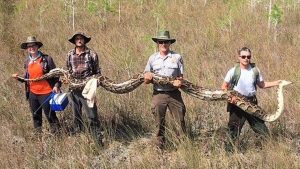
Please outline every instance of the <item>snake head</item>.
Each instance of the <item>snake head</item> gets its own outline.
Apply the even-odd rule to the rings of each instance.
[[[285,80],[281,80],[280,83],[281,86],[285,86],[293,83],[293,82]]]

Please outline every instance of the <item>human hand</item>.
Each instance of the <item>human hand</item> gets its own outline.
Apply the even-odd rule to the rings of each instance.
[[[229,103],[236,104],[237,102],[237,97],[235,96],[231,96],[233,97],[229,97],[228,100]]]
[[[148,72],[144,74],[144,83],[147,84],[151,83],[153,78],[153,74],[150,72]]]
[[[11,77],[17,79],[18,79],[18,74],[16,72],[14,75],[13,73]]]
[[[174,86],[178,88],[180,88],[182,84],[182,78],[177,78],[179,79],[174,80],[173,85]]]
[[[61,92],[60,88],[55,86],[54,88],[53,86],[52,92],[56,93],[60,93]]]
[[[275,81],[276,85],[279,85],[282,81],[283,80],[279,80]]]
[[[174,86],[178,88],[180,88],[182,86],[183,82],[183,77],[177,77],[175,81],[174,79],[173,86]]]

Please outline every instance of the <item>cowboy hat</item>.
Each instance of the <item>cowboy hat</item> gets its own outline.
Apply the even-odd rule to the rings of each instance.
[[[31,36],[27,37],[27,38],[26,42],[22,43],[21,45],[21,49],[27,49],[27,45],[30,43],[36,43],[38,45],[38,49],[39,48],[43,46],[43,43],[39,41],[38,42],[35,36]]]
[[[77,32],[74,34],[73,35],[69,40],[71,43],[75,44],[75,37],[78,35],[80,35],[84,37],[85,43],[86,45],[91,39],[91,37],[87,36],[85,33],[81,32]]]
[[[153,37],[152,40],[157,43],[159,41],[170,41],[171,43],[171,44],[175,42],[176,40],[177,39],[170,38],[170,34],[169,31],[162,31],[158,32],[158,33],[157,37]]]

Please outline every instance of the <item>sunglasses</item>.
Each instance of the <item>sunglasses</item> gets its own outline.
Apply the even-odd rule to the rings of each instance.
[[[27,48],[33,48],[37,46],[38,45],[27,45]]]
[[[158,41],[159,44],[169,44],[171,42],[169,41]]]
[[[251,55],[241,55],[240,57],[243,59],[248,58],[246,59],[251,59]]]

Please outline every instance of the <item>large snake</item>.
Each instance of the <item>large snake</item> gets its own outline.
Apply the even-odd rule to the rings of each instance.
[[[274,121],[279,118],[282,113],[284,108],[283,91],[283,87],[292,83],[293,82],[283,80],[281,81],[277,91],[278,97],[278,104],[277,111],[273,114],[268,114],[259,106],[250,102],[247,98],[235,91],[231,90],[226,91],[222,90],[212,90],[201,87],[194,84],[188,80],[184,79],[180,89],[186,93],[192,96],[202,100],[209,101],[229,101],[233,97],[235,97],[236,101],[234,104],[246,112],[263,120],[270,122]],[[122,83],[116,83],[111,80],[107,77],[102,75],[94,75],[89,77],[85,79],[77,79],[73,78],[66,70],[60,68],[56,68],[51,70],[50,72],[38,78],[34,79],[25,79],[22,77],[18,76],[18,78],[27,81],[39,81],[47,79],[54,77],[61,77],[63,82],[69,84],[69,89],[71,90],[79,88],[83,88],[87,82],[91,79],[96,78],[98,85],[102,87],[108,91],[118,94],[122,94],[130,92],[134,90],[140,86],[144,81],[144,77],[143,73],[136,74],[128,80]],[[168,85],[172,85],[175,78],[162,76],[154,74],[153,79],[153,84]]]

